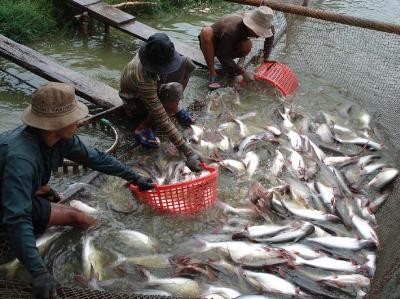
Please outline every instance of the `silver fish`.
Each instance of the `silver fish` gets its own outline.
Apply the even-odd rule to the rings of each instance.
[[[241,293],[234,289],[225,287],[220,287],[209,285],[207,287],[206,285],[206,290],[202,292],[201,297],[202,298],[207,298],[211,299],[218,298],[222,298],[227,299],[240,297]]]
[[[282,201],[284,206],[288,209],[290,213],[298,217],[309,220],[326,221],[339,221],[338,217],[334,215],[325,213],[318,210],[313,210],[304,208],[291,202]]]
[[[148,268],[154,268],[161,269],[168,268],[172,266],[171,261],[173,257],[171,254],[157,254],[153,255],[135,256],[127,257],[115,251],[112,252],[118,257],[116,261],[112,263],[111,267],[115,267],[124,264],[135,265],[142,266]]]
[[[242,160],[246,167],[247,172],[249,176],[249,179],[252,179],[251,178],[257,169],[259,164],[260,159],[256,153],[252,151],[248,152],[247,151],[245,158],[243,159]]]
[[[287,244],[279,245],[279,247],[287,251],[293,255],[296,255],[306,259],[314,259],[322,256],[326,254],[316,251],[310,247],[306,245],[298,243],[293,243],[295,244]]]
[[[361,175],[365,175],[370,174],[379,170],[385,167],[387,165],[383,163],[373,163],[375,164],[371,164],[363,166],[360,172]]]
[[[381,158],[377,155],[373,154],[369,155],[360,157],[357,163],[357,165],[361,167],[362,168],[368,164],[373,160]]]
[[[351,262],[346,261],[328,257],[327,256],[323,256],[315,259],[307,260],[298,257],[294,260],[294,264],[297,265],[306,265],[317,268],[336,271],[344,271],[353,273],[358,271],[363,267],[359,265],[355,265]]]
[[[272,125],[268,125],[264,127],[264,128],[272,133],[276,136],[280,136],[282,134],[281,130],[280,130],[276,127]]]
[[[244,161],[240,161],[232,159],[226,159],[221,161],[220,160],[219,164],[224,167],[231,171],[233,173],[237,174],[241,174],[245,172],[246,170],[246,165],[242,162]]]
[[[269,243],[279,243],[291,241],[296,242],[309,235],[313,233],[315,229],[314,227],[315,226],[310,223],[303,223],[303,225],[298,228],[295,228],[291,230],[286,231],[277,235],[273,237],[267,238],[253,238],[251,239],[258,242]]]
[[[71,200],[69,205],[87,214],[91,215],[95,215],[99,213],[100,211],[97,209],[90,206],[86,204],[81,201],[77,200]]]
[[[393,168],[387,168],[382,170],[379,174],[368,183],[368,186],[377,189],[381,189],[391,182],[397,177],[399,172],[397,169]]]
[[[290,157],[289,155],[289,160],[291,164],[291,167],[297,177],[301,179],[304,178],[305,172],[305,164],[303,158],[298,152],[294,150],[290,150],[291,152]]]
[[[316,133],[320,138],[322,141],[329,144],[334,142],[334,135],[330,127],[326,124],[322,124],[317,128]]]
[[[82,268],[82,273],[84,277],[90,280],[92,271],[96,277],[100,281],[104,279],[103,262],[103,258],[101,252],[96,249],[93,243],[94,237],[87,234],[82,241],[82,254],[81,258]]]
[[[267,292],[296,296],[306,295],[298,289],[295,285],[277,276],[268,273],[256,272],[246,270],[241,272],[242,276],[252,285],[261,290]]]
[[[118,231],[117,235],[122,242],[129,246],[142,251],[151,252],[155,252],[157,251],[159,247],[158,242],[147,235],[138,231],[130,230],[122,230]]]
[[[217,201],[216,204],[217,206],[225,212],[228,212],[234,214],[239,215],[242,217],[255,217],[259,216],[259,214],[255,209],[249,208],[237,208],[233,207],[226,203],[221,201]]]
[[[326,164],[324,165],[331,166],[342,167],[357,162],[358,158],[354,156],[330,156],[332,157],[327,157],[322,161]]]
[[[367,240],[371,240],[375,241],[375,242],[378,246],[379,244],[378,238],[375,231],[370,225],[367,221],[361,218],[357,215],[353,214],[352,217],[352,222],[354,226],[358,231],[362,237],[363,238]]]
[[[305,240],[315,243],[328,247],[333,248],[343,249],[356,251],[365,248],[372,248],[376,245],[374,241],[370,240],[359,240],[354,238],[344,237],[339,237],[333,236],[331,237],[308,238]]]
[[[234,233],[231,238],[238,238],[247,237],[254,238],[268,236],[274,235],[290,228],[289,226],[283,226],[271,224],[266,224],[262,225],[246,226],[244,230],[239,232]]]
[[[274,176],[277,177],[282,173],[283,167],[285,163],[285,159],[282,153],[278,150],[275,151],[276,154],[274,159],[272,163],[271,171]]]
[[[195,281],[190,279],[178,277],[174,278],[159,278],[153,275],[148,271],[142,268],[141,270],[147,278],[146,285],[153,286],[157,286],[166,291],[170,293],[174,296],[189,297],[197,297],[200,293],[200,289],[199,284]]]
[[[369,202],[368,208],[372,213],[376,213],[386,200],[388,198],[388,194],[386,193],[377,198],[370,203]]]
[[[351,285],[349,286],[367,287],[371,284],[369,278],[359,274],[350,274],[348,275],[335,275],[327,276],[321,279],[320,281],[324,283],[329,283],[342,286]]]
[[[238,124],[240,133],[241,136],[243,137],[247,136],[248,130],[245,124],[240,120],[236,118],[237,119],[233,119],[234,122]]]
[[[346,144],[354,144],[363,146],[367,146],[369,148],[376,150],[380,150],[382,149],[382,145],[378,143],[373,141],[366,138],[359,137],[355,137],[347,139],[343,139],[337,136],[335,138],[338,142]]]

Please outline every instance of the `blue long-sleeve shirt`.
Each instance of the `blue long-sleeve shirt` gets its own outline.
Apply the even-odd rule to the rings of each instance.
[[[50,178],[52,169],[62,166],[64,157],[98,171],[108,174],[117,176],[130,181],[137,179],[137,174],[127,166],[108,154],[86,146],[77,135],[68,140],[61,140],[51,147],[47,146],[42,139],[39,130],[29,127],[21,126],[13,130],[0,134],[0,223],[6,230],[10,245],[18,258],[31,274],[39,273],[45,270],[45,266],[36,246],[36,240],[34,234],[31,215],[32,207],[32,198],[39,187],[47,184]]]

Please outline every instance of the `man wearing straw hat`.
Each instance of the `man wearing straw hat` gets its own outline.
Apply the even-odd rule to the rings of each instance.
[[[55,203],[59,197],[43,193],[44,187],[48,185],[52,169],[62,166],[64,157],[101,172],[119,177],[137,184],[141,190],[148,190],[152,188],[152,183],[151,179],[138,175],[126,165],[109,155],[86,146],[82,142],[75,134],[78,121],[82,119],[88,115],[88,107],[76,100],[74,87],[61,83],[49,83],[34,92],[30,106],[23,112],[22,119],[25,124],[13,130],[0,134],[0,230],[6,233],[10,246],[16,256],[27,269],[33,277],[33,290],[36,298],[51,298],[58,283],[47,270],[36,246],[36,237],[44,232],[48,226],[61,226],[70,225],[83,228],[88,227],[96,223],[95,219],[74,208],[64,205]]]
[[[261,37],[265,38],[264,45],[264,61],[267,60],[272,49],[274,36],[272,23],[273,17],[273,11],[269,7],[261,6],[249,12],[238,12],[224,16],[214,24],[203,28],[199,36],[200,47],[203,53],[209,72],[209,89],[214,90],[221,87],[220,80],[217,74],[214,63],[214,58],[217,57],[221,64],[224,71],[232,75],[242,75],[246,81],[253,81],[254,77],[252,73],[233,61],[236,58],[243,58],[250,53],[252,46],[251,37]]]

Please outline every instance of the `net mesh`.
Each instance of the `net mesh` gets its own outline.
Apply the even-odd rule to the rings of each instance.
[[[376,122],[375,126],[379,128],[387,144],[400,148],[400,130],[397,130],[400,107],[399,97],[400,93],[400,60],[397,55],[400,51],[400,35],[392,34],[287,14],[277,13],[275,20],[278,34],[287,27],[287,33],[274,50],[274,57],[287,64],[297,73],[302,73],[324,79],[341,88],[347,93],[348,97],[365,108]],[[400,179],[394,186],[391,195],[379,211],[377,217],[379,225],[377,231],[381,244],[378,253],[376,273],[369,294],[370,298],[400,298],[399,286],[400,282],[400,257],[398,247],[400,240],[398,220],[398,211],[400,211]],[[151,296],[143,296],[120,294],[113,294],[87,289],[62,289],[58,295],[63,298],[148,298]],[[21,282],[14,282],[0,279],[0,298],[31,298],[28,284]],[[8,254],[6,245],[1,241],[0,250],[1,261]],[[262,46],[261,41],[255,41],[251,57],[258,53]],[[198,113],[204,106],[200,104],[189,109]],[[292,4],[303,5],[303,0],[292,0]],[[398,161],[398,156],[392,160]]]
[[[305,73],[309,76],[321,78],[342,89],[350,99],[364,107],[370,114],[387,146],[400,147],[400,132],[397,128],[399,123],[398,117],[400,106],[399,98],[400,94],[400,87],[398,83],[400,79],[400,61],[397,56],[400,51],[400,35],[392,34],[292,15],[286,19],[287,25],[287,33],[274,53],[278,60],[285,62],[297,73]],[[400,257],[398,247],[400,240],[398,220],[398,213],[400,209],[400,180],[397,180],[389,197],[377,214],[378,226],[377,231],[380,242],[380,247],[378,251],[376,272],[368,297],[373,298],[400,298]],[[262,45],[260,40],[254,50],[261,49]],[[398,161],[398,154],[393,160]]]

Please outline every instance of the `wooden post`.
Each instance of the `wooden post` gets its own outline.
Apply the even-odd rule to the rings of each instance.
[[[89,20],[89,16],[87,11],[86,11],[82,13],[82,19],[81,17],[82,27],[82,33],[85,39],[86,38],[88,37],[88,28]]]
[[[105,32],[107,35],[110,34],[111,30],[111,26],[105,23],[104,24]]]

